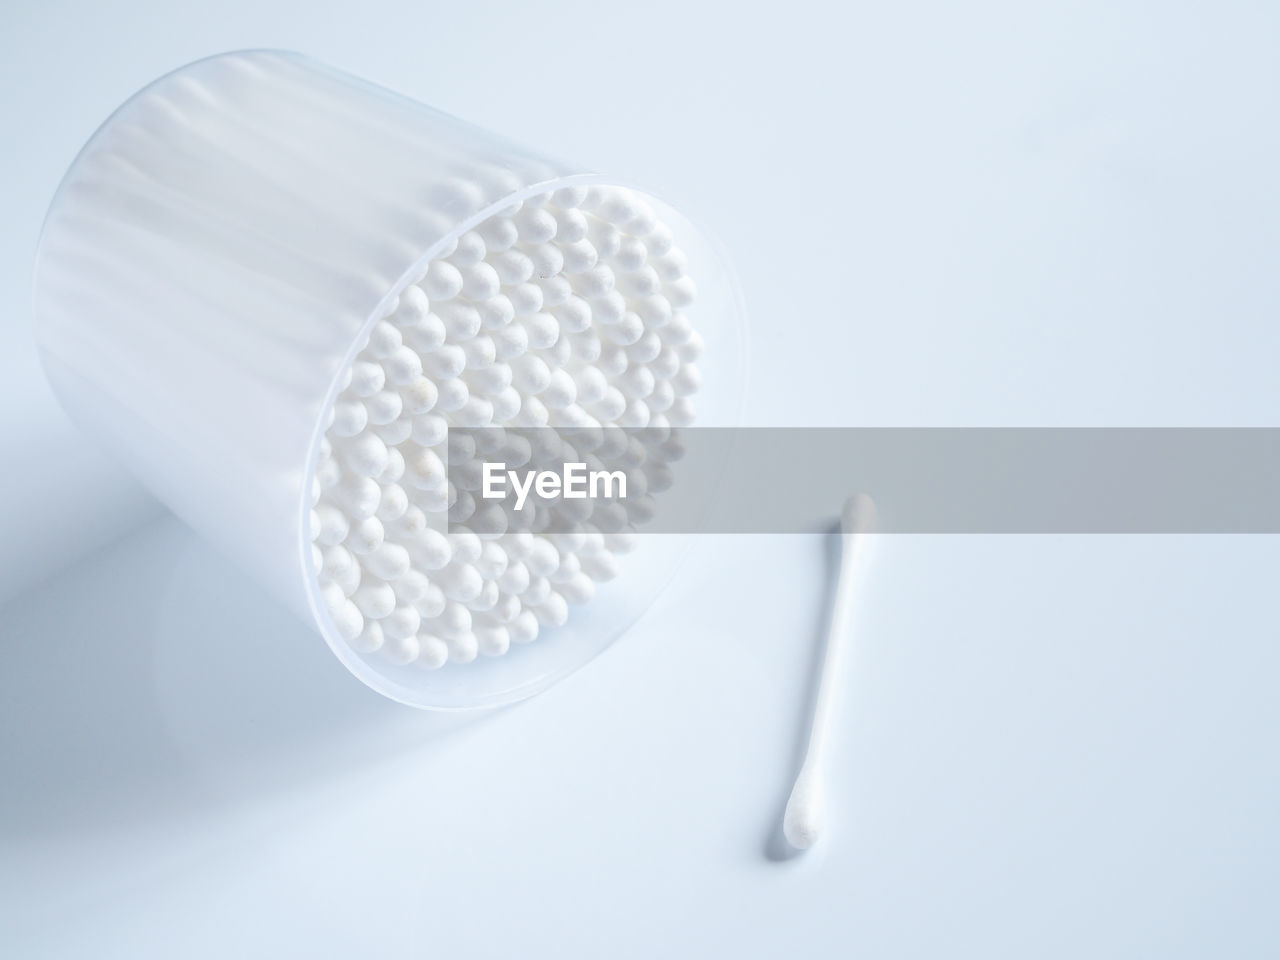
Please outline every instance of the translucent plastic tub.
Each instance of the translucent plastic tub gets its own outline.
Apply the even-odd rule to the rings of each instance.
[[[308,530],[312,480],[327,412],[373,324],[427,263],[465,231],[517,200],[572,184],[617,184],[613,180],[556,160],[296,54],[243,51],[202,60],[169,74],[132,97],[99,129],[74,161],[51,204],[38,253],[35,294],[37,335],[48,374],[65,409],[87,432],[114,450],[162,501],[316,628],[348,669],[377,691],[408,704],[444,708],[502,704],[531,695],[590,659],[634,621],[664,586],[687,544],[675,537],[647,536],[619,575],[562,626],[504,657],[431,671],[391,665],[359,654],[340,638],[317,591]],[[685,252],[700,290],[693,322],[706,341],[698,424],[737,425],[745,386],[745,328],[734,276],[713,243],[667,205],[650,198]]]

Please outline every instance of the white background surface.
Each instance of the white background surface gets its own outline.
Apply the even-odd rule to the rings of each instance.
[[[720,234],[740,269],[754,329],[749,423],[766,425],[1276,425],[1280,350],[1280,72],[1274,50],[1280,19],[1269,5],[829,5],[361,3],[88,4],[8,0],[0,15],[3,217],[0,228],[0,638],[0,953],[15,956],[598,956],[1133,957],[1266,956],[1280,951],[1278,540],[1270,537],[896,537],[880,545],[869,579],[836,740],[830,836],[810,857],[780,860],[773,833],[791,779],[827,583],[825,545],[815,538],[705,538],[680,582],[603,658],[535,701],[478,719],[426,716],[379,699],[348,676],[321,643],[153,504],[106,456],[80,442],[43,385],[29,330],[29,274],[42,212],[74,152],[112,108],[155,75],[214,51],[262,45],[298,49],[490,128],[653,187]]]

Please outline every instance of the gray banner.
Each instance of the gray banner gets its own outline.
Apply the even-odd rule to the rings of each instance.
[[[1040,428],[787,428],[687,429],[669,432],[589,429],[451,430],[448,469],[453,503],[449,522],[478,530],[525,529],[564,533],[587,525],[607,531],[631,523],[643,533],[791,533],[829,530],[849,493],[866,492],[877,502],[880,531],[905,533],[1280,533],[1280,430],[1269,428],[1150,429]]]

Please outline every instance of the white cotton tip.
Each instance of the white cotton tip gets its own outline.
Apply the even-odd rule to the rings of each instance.
[[[474,635],[476,639],[479,652],[487,657],[500,656],[508,651],[510,644],[510,636],[508,630],[502,626],[477,626],[474,630]]]
[[[783,832],[788,843],[795,849],[806,850],[813,846],[821,836],[825,822],[825,791],[818,771],[806,769],[802,771],[794,786],[784,813]]]
[[[522,406],[521,396],[514,388],[508,387],[492,398],[495,422],[511,422],[519,413]]]
[[[447,600],[442,612],[433,620],[433,627],[447,638],[454,637],[470,633],[473,621],[470,610],[462,603],[452,600]]]
[[[616,554],[627,554],[633,551],[638,545],[638,536],[635,530],[629,527],[624,527],[623,529],[606,533],[605,540],[607,547]]]
[[[346,597],[350,597],[359,586],[364,575],[357,557],[341,546],[329,547],[325,552],[325,564],[322,569],[323,577],[327,577],[330,584],[338,587]],[[329,556],[336,551],[341,551],[348,562],[343,565]]]
[[[492,333],[495,346],[495,358],[499,361],[510,361],[522,355],[528,348],[528,335],[523,326],[513,323]]]
[[[346,513],[351,523],[373,516],[377,509],[381,495],[381,489],[378,483],[370,477],[350,476],[343,479],[332,491],[332,498],[335,505]]]
[[[564,255],[556,244],[549,243],[526,245],[523,250],[529,258],[533,266],[533,279],[537,280],[540,286],[546,281],[553,278],[557,278],[564,268]]]
[[[664,292],[673,309],[680,310],[690,305],[696,297],[696,286],[692,278],[686,275],[672,282],[667,283],[664,288]]]
[[[438,397],[436,408],[440,413],[450,413],[462,408],[470,397],[470,392],[465,381],[459,378],[454,378],[438,383]]]
[[[418,630],[421,620],[421,615],[413,606],[404,605],[396,607],[380,621],[385,636],[389,639],[403,639],[415,636]]]
[[[575,403],[577,396],[576,384],[571,374],[562,368],[551,373],[546,388],[540,393],[540,399],[549,409],[558,410],[566,408]]]
[[[392,637],[387,635],[382,651],[385,658],[393,664],[400,666],[408,665],[416,660],[419,655],[419,645],[415,636],[404,636]],[[384,636],[386,631],[384,626]]]
[[[350,524],[350,520],[345,512],[333,505],[325,503],[317,506],[312,513],[312,538],[327,546],[341,543],[347,536]]]
[[[607,378],[598,368],[591,366],[583,366],[573,373],[577,400],[581,404],[591,404],[601,400],[609,386]]]
[[[417,637],[419,647],[418,662],[429,669],[439,669],[449,660],[449,648],[446,642],[438,636],[423,633]]]
[[[634,303],[634,311],[649,328],[658,329],[666,328],[674,317],[672,303],[664,296],[660,294],[655,294],[637,299]]]
[[[495,607],[502,594],[494,581],[485,581],[481,591],[477,597],[468,604],[471,610],[478,613],[488,613]]]
[[[553,215],[545,209],[526,205],[513,218],[522,244],[533,245],[545,243],[553,239],[557,231],[557,222]]]
[[[507,568],[498,577],[498,584],[502,591],[516,595],[522,594],[528,588],[531,578],[529,567],[521,560],[513,559],[508,562]]]
[[[599,357],[596,364],[607,377],[614,379],[620,376],[628,367],[630,363],[624,346],[610,341],[602,344]]]
[[[353,642],[361,633],[365,625],[364,620],[356,606],[349,601],[345,601],[339,609],[331,614],[339,635],[348,642]]]
[[[848,498],[843,506],[841,516],[841,529],[843,534],[864,534],[873,532],[876,528],[878,516],[875,504],[871,497],[865,494],[859,493]]]
[[[507,625],[508,634],[511,642],[522,644],[531,642],[537,637],[539,630],[539,623],[534,613],[528,610],[524,610],[512,619]]]
[[[406,574],[410,566],[410,555],[404,547],[397,544],[384,542],[365,556],[364,563],[369,572],[384,580],[394,580]]]
[[[531,282],[526,282],[505,289],[506,295],[512,304],[516,316],[527,316],[540,312],[544,304],[544,299],[541,287]]]
[[[409,569],[396,579],[392,586],[399,601],[417,606],[426,596],[431,584],[425,574],[417,570]]]
[[[432,572],[442,569],[448,565],[453,558],[453,550],[446,535],[435,529],[428,528],[420,533],[413,543],[415,558],[422,569]]]
[[[384,482],[378,508],[375,516],[385,524],[396,520],[404,515],[409,507],[408,495],[404,488],[395,482]]]
[[[473,395],[478,392],[482,395],[493,397],[510,387],[513,379],[513,372],[509,364],[494,362],[484,366],[466,371],[464,377]],[[507,418],[499,417],[495,412],[495,417],[499,422]]]
[[[424,292],[431,302],[435,304],[450,300],[461,292],[463,285],[463,277],[458,268],[442,260],[436,260],[431,263],[421,284]]]
[[[549,412],[546,406],[535,396],[523,396],[519,413],[515,421],[517,425],[522,427],[537,428],[545,427],[549,421]]]
[[[353,648],[362,653],[372,653],[381,649],[386,641],[381,627],[378,621],[365,621],[361,631],[357,637],[350,641]]]
[[[465,529],[448,533],[448,540],[454,560],[461,564],[473,564],[479,560],[483,551],[483,544],[480,538],[474,533]]]
[[[647,328],[640,338],[626,349],[629,364],[649,364],[659,356],[663,345],[659,333]]]
[[[401,346],[394,351],[382,361],[388,383],[398,386],[408,384],[422,375],[423,369],[422,358],[411,347]]]
[[[615,578],[619,571],[619,563],[617,557],[612,553],[606,551],[582,558],[582,570],[596,582],[607,582]]]
[[[343,442],[338,449],[343,463],[354,474],[364,477],[378,477],[387,465],[388,451],[386,444],[376,435],[367,432]]]
[[[596,219],[589,228],[588,236],[596,250],[600,259],[611,259],[619,252],[623,238],[621,231],[614,225]]]
[[[448,339],[456,344],[461,344],[477,334],[482,326],[482,319],[478,310],[472,303],[462,300],[454,300],[439,307],[437,313],[444,325]],[[429,358],[423,358],[422,365],[427,371],[432,369]],[[447,348],[441,347],[436,351],[442,350]]]
[[[476,230],[485,243],[490,254],[499,253],[512,247],[520,238],[515,224],[509,217],[498,215],[482,223]]]
[[[420,366],[437,384],[437,403],[439,403],[439,382],[459,377],[466,365],[466,354],[459,345],[448,343],[420,360]]]
[[[358,556],[364,557],[371,554],[383,545],[385,538],[385,529],[381,521],[375,516],[369,516],[355,522],[350,529],[344,544],[350,552]]]
[[[421,322],[410,328],[406,328],[405,339],[406,346],[424,355],[436,349],[446,340],[447,332],[443,321],[437,314],[431,313]]]
[[[498,599],[490,612],[490,616],[499,623],[507,625],[522,611],[523,606],[518,596],[500,593]]]
[[[475,512],[476,506],[475,496],[468,490],[459,490],[450,485],[447,514],[449,522],[453,524],[467,523]]]
[[[388,523],[387,528],[398,541],[414,546],[419,538],[423,537],[427,530],[428,524],[426,512],[415,502],[397,519]]]
[[[534,608],[543,603],[550,595],[552,591],[552,586],[549,579],[545,576],[533,576],[525,591],[521,594],[521,598],[527,607]]]
[[[603,421],[615,421],[626,411],[627,399],[617,387],[609,386],[602,397],[589,407],[591,413]]]
[[[572,282],[574,290],[585,299],[592,300],[604,298],[615,291],[615,275],[611,268],[604,264],[598,263],[594,267],[574,276]]]
[[[666,412],[666,416],[670,424],[674,427],[687,427],[692,425],[696,416],[695,408],[688,397],[678,397]]]
[[[560,332],[559,325],[554,316],[546,312],[540,312],[525,317],[520,321],[524,327],[527,335],[530,350],[545,350],[553,346],[559,338]]]
[[[550,590],[545,598],[534,609],[534,613],[540,624],[548,626],[560,626],[567,622],[569,614],[568,606],[564,597],[554,590]]]
[[[414,604],[423,618],[432,619],[441,616],[448,606],[448,601],[443,592],[437,585],[431,584],[421,599]]]
[[[463,664],[469,663],[475,660],[478,652],[478,641],[474,634],[469,632],[462,632],[446,638],[449,660],[454,663]]]
[[[475,304],[483,328],[490,331],[498,330],[508,325],[514,319],[515,313],[514,306],[509,298],[502,293]]]
[[[366,617],[377,619],[385,617],[395,609],[396,603],[395,594],[391,586],[385,583],[374,582],[362,585],[351,598],[361,613]]]
[[[559,551],[546,537],[538,537],[533,540],[532,547],[525,561],[527,567],[533,577],[547,577],[557,569],[560,563]]]
[[[619,322],[602,328],[602,336],[607,340],[619,346],[626,347],[632,345],[638,341],[645,331],[645,323],[636,312],[628,311]]]
[[[558,322],[561,332],[567,334],[575,334],[580,333],[590,328],[593,319],[591,307],[588,302],[577,296],[570,296],[561,303],[551,308],[550,313]]]
[[[343,438],[352,437],[363,431],[368,422],[367,412],[363,404],[357,400],[348,398],[338,400],[333,409],[333,418],[328,432],[335,438]]]
[[[630,298],[640,298],[658,295],[662,290],[662,282],[659,276],[653,268],[646,265],[634,268],[633,272],[623,274],[618,281],[618,289],[624,293]]]
[[[601,355],[603,344],[601,339],[594,329],[588,329],[582,333],[569,338],[572,350],[572,358],[580,364],[594,365]]]
[[[424,291],[416,285],[410,285],[400,293],[397,305],[390,318],[392,322],[402,327],[414,327],[422,323],[430,313],[430,303]]]
[[[702,382],[700,373],[696,367],[691,364],[686,364],[679,369],[669,382],[676,396],[682,398],[690,396],[699,390]]]
[[[685,341],[676,348],[679,357],[683,363],[695,363],[701,356],[705,347],[704,339],[698,331],[694,330]]]
[[[418,415],[413,419],[410,436],[414,443],[425,448],[433,448],[444,443],[448,435],[449,423],[444,416],[432,413]],[[410,459],[406,461],[406,468],[412,478],[414,471],[413,455],[410,450]],[[431,472],[434,465],[433,461],[427,461],[422,468],[425,472]]]
[[[544,310],[559,306],[567,301],[573,294],[572,284],[562,276],[556,275],[540,279],[537,282],[543,292]]]
[[[481,263],[485,258],[487,251],[486,245],[481,235],[477,231],[471,230],[459,237],[457,246],[453,254],[450,258],[450,262],[461,270]]]
[[[678,354],[674,347],[664,346],[656,357],[649,364],[656,377],[662,380],[667,380],[674,376],[680,368],[681,362]]]
[[[368,418],[370,424],[380,426],[392,423],[399,419],[403,412],[404,403],[401,395],[393,390],[383,390],[364,400]]]
[[[465,603],[476,598],[484,588],[484,578],[469,562],[458,566],[451,566],[440,572],[438,581],[445,596],[460,603]]]
[[[574,242],[559,247],[563,260],[564,273],[570,276],[584,273],[592,269],[599,263],[600,254],[596,247],[587,239],[580,239]]]
[[[569,363],[572,356],[572,348],[567,337],[561,335],[553,345],[544,352],[549,362],[560,368],[566,367]]]
[[[552,202],[561,208],[575,209],[583,206],[589,193],[589,188],[581,185],[575,185],[558,189],[551,197]]]
[[[480,556],[474,561],[477,571],[487,580],[495,580],[505,572],[510,562],[510,559],[507,552],[500,543],[490,541],[483,544]]]
[[[673,249],[673,236],[668,225],[658,222],[645,236],[645,242],[651,258],[665,258]]]
[[[556,239],[563,245],[570,244],[580,241],[587,236],[589,225],[587,218],[581,211],[572,206],[567,206],[555,211],[554,215],[557,223]]]
[[[479,397],[472,396],[461,408],[454,413],[454,421],[457,426],[464,428],[479,428],[489,425],[493,418],[493,406],[489,401]]]
[[[444,463],[434,450],[424,448],[416,451],[406,460],[406,478],[410,486],[422,490],[443,489],[447,483],[447,475]]]
[[[577,605],[585,604],[593,598],[595,590],[595,584],[591,577],[584,573],[579,573],[570,579],[559,584],[557,590],[568,604]]]
[[[403,340],[400,329],[386,319],[377,323],[370,333],[369,341],[365,353],[374,359],[381,360],[390,356],[402,346]]]
[[[402,387],[400,393],[402,400],[402,412],[414,417],[431,411],[437,403],[439,396],[439,391],[435,382],[425,377],[418,377]]]
[[[658,271],[658,275],[672,284],[685,275],[685,271],[689,266],[689,262],[682,251],[672,248],[665,253],[652,259],[653,269]],[[649,245],[649,252],[654,253],[652,241]]]
[[[524,283],[530,280],[534,274],[534,264],[531,258],[524,252],[517,249],[504,251],[493,258],[491,264],[499,278],[501,284],[510,286]]]
[[[537,394],[545,390],[550,383],[551,377],[551,370],[543,359],[535,354],[529,353],[517,359],[511,364],[514,386],[521,391],[528,394]]]
[[[355,396],[362,399],[370,396],[382,390],[385,384],[385,373],[381,365],[371,361],[362,360],[353,363],[351,381],[347,389]]]

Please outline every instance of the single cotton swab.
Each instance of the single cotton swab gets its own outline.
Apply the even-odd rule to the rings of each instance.
[[[852,614],[854,589],[859,561],[870,534],[875,531],[876,513],[873,501],[864,494],[855,494],[846,501],[841,516],[842,544],[839,576],[805,758],[786,807],[783,823],[784,836],[791,846],[800,850],[808,849],[820,838],[825,819],[826,744],[831,723],[844,644]]]

